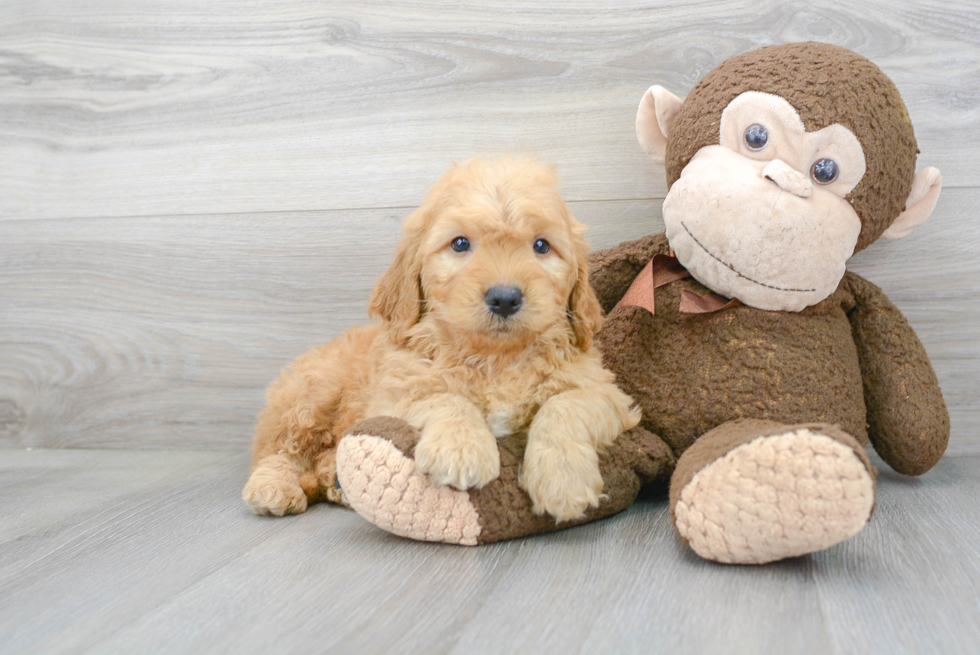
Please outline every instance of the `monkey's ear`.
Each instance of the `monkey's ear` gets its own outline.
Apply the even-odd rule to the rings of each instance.
[[[913,229],[924,223],[929,217],[934,209],[940,194],[942,179],[939,169],[932,167],[928,167],[917,172],[914,177],[911,191],[904,210],[881,236],[890,239],[896,239],[904,237],[911,233]]]
[[[639,142],[647,154],[658,163],[664,164],[668,133],[683,100],[659,85],[653,85],[645,92],[638,109],[636,120],[636,129]]]

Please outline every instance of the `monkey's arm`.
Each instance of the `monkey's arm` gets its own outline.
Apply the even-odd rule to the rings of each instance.
[[[661,233],[622,243],[614,247],[594,252],[590,255],[589,268],[589,280],[605,313],[611,311],[629,288],[635,278],[648,262],[657,254],[665,254],[670,250],[665,234]]]
[[[877,286],[852,273],[846,273],[856,303],[849,316],[861,366],[870,438],[876,452],[896,471],[909,475],[919,475],[929,470],[943,455],[949,438],[949,417],[936,376],[923,346],[903,315]]]

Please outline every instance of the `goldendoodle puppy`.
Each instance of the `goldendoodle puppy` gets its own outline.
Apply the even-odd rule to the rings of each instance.
[[[368,309],[379,322],[360,327],[297,358],[271,387],[255,433],[252,471],[242,497],[257,514],[303,513],[310,501],[342,501],[336,486],[335,450],[340,437],[358,420],[379,414],[401,418],[422,431],[415,453],[416,465],[438,483],[464,489],[483,486],[499,475],[499,455],[494,438],[525,430],[529,436],[521,479],[537,510],[561,520],[576,518],[598,503],[603,485],[596,451],[640,421],[631,399],[613,384],[613,375],[604,369],[592,340],[601,323],[601,309],[587,280],[587,249],[583,227],[570,213],[558,192],[552,170],[523,155],[489,162],[474,160],[447,172],[405,222],[395,261],[374,288]]]

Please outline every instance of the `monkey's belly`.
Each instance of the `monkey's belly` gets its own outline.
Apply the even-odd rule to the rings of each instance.
[[[726,421],[742,417],[774,420],[785,423],[832,422],[866,444],[866,414],[858,355],[839,293],[799,313],[763,311],[743,306],[700,315],[680,315],[674,311],[676,294],[657,292],[657,316],[636,307],[619,307],[612,311],[597,339],[606,365],[616,374],[617,383],[638,402],[643,411],[643,426],[661,436],[679,454],[699,436]]]

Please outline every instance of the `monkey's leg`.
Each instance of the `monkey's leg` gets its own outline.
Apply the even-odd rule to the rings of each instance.
[[[703,558],[726,563],[764,563],[823,550],[857,534],[869,520],[874,506],[875,472],[862,446],[852,437],[830,424],[805,424],[789,426],[770,421],[742,419],[723,424],[702,436],[681,456],[671,480],[670,509],[676,531],[685,542]]]
[[[533,514],[531,500],[518,483],[518,474],[526,443],[526,435],[514,435],[498,440],[501,468],[499,477],[482,488],[465,491],[437,485],[416,469],[413,454],[419,436],[417,431],[401,421],[380,417],[363,421],[354,426],[341,441],[337,453],[337,477],[347,503],[368,521],[392,533],[418,540],[470,545],[485,544],[579,525],[618,513],[632,504],[642,484],[667,477],[675,462],[672,452],[660,438],[638,427],[620,436],[600,457],[600,469],[604,482],[603,499],[597,508],[590,508],[583,519],[557,524],[553,516]]]

